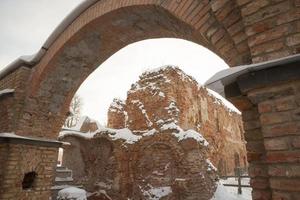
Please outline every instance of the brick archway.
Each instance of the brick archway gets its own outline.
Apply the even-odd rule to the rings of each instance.
[[[144,39],[168,37],[179,38],[189,40],[208,48],[224,59],[229,65],[233,66],[250,62],[250,53],[248,48],[239,49],[234,39],[228,32],[217,16],[213,11],[215,8],[207,1],[194,1],[178,3],[171,1],[125,1],[122,3],[114,0],[112,1],[99,1],[89,7],[72,22],[57,38],[49,48],[44,56],[39,63],[35,66],[29,82],[26,101],[22,119],[18,124],[17,133],[23,135],[30,132],[30,135],[34,135],[44,137],[55,138],[61,126],[66,114],[70,100],[79,86],[92,71],[118,50],[127,45]],[[235,19],[242,19],[235,3],[234,7]],[[247,46],[245,39],[237,44]],[[242,28],[239,34],[241,35],[245,34]],[[32,120],[39,124],[31,124]],[[208,26],[213,23],[213,27]]]
[[[43,47],[44,54],[37,61],[17,63],[14,68],[0,74],[0,90],[10,88],[15,89],[14,94],[5,95],[5,99],[0,99],[0,108],[7,109],[3,111],[8,116],[0,118],[0,132],[14,132],[20,135],[50,138],[55,139],[66,116],[69,102],[79,86],[93,70],[118,50],[127,45],[144,39],[168,37],[180,38],[192,41],[209,49],[218,55],[232,67],[240,65],[260,62],[299,53],[300,45],[299,39],[300,25],[299,8],[300,4],[298,0],[283,0],[279,1],[263,0],[164,0],[94,0],[86,2],[83,9],[69,20],[68,24],[62,27],[47,45]],[[251,153],[249,160],[253,175],[252,184],[255,188],[254,199],[271,199],[271,187],[277,187],[270,185],[267,165],[264,160],[266,152],[256,102],[246,99],[247,105],[242,103],[240,107],[243,111],[244,120],[246,124],[246,139],[251,141],[246,149]],[[237,104],[241,102],[241,98],[236,100]],[[252,136],[247,135],[255,130]],[[255,133],[255,139],[251,138]]]

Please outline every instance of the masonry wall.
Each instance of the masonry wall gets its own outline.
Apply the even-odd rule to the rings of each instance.
[[[57,147],[43,147],[21,144],[16,144],[2,143],[1,141],[0,148],[0,190],[0,200],[14,200],[18,199],[27,200],[48,200],[50,195],[50,188],[54,179],[54,167],[57,161]],[[22,189],[22,184],[24,176],[27,172],[36,172],[37,174],[32,187],[28,189]]]
[[[74,183],[78,184],[82,184],[86,190],[92,193],[103,191],[112,199],[151,199],[151,190],[155,189],[158,190],[164,189],[169,191],[164,198],[169,198],[179,200],[191,199],[206,200],[211,198],[216,188],[216,172],[213,168],[207,161],[207,149],[194,139],[186,139],[179,142],[171,133],[159,133],[154,135],[150,135],[136,142],[129,144],[121,140],[112,139],[103,132],[100,131],[91,138],[85,138],[83,132],[79,135],[75,133],[69,133],[65,136],[61,137],[61,140],[72,144],[64,149],[63,165],[73,170]]]
[[[14,132],[17,130],[18,122],[19,118],[20,120],[20,115],[24,108],[24,104],[28,80],[31,72],[31,68],[23,67],[18,68],[18,69],[1,79],[0,80],[0,90],[10,89],[14,89],[13,93],[1,96],[0,97],[0,132]],[[28,132],[27,135],[31,135]]]
[[[49,49],[44,59],[34,67],[35,74],[30,81],[19,76],[17,71],[10,74],[0,80],[0,89],[12,88],[16,89],[23,84],[24,88],[31,84],[35,86],[27,95],[17,92],[13,102],[9,102],[15,110],[13,120],[4,125],[0,123],[0,132],[17,130],[20,134],[25,135],[56,137],[61,125],[65,113],[55,113],[50,111],[54,108],[61,108],[71,97],[63,98],[69,93],[74,93],[76,89],[92,69],[88,70],[84,67],[75,69],[81,70],[70,78],[66,75],[62,76],[61,72],[71,66],[69,62],[63,63],[56,62],[72,57],[81,62],[82,66],[98,66],[101,60],[87,54],[63,54],[62,51],[67,51],[73,47],[78,48],[74,42],[79,41],[90,40],[88,36],[78,33],[82,30],[91,33],[95,25],[93,17],[100,18],[104,15],[125,6],[140,5],[153,5],[167,10],[197,31],[192,34],[200,36],[199,43],[207,47],[219,55],[231,66],[261,62],[299,53],[300,45],[299,34],[300,30],[299,19],[299,0],[239,0],[233,1],[229,0],[177,1],[140,1],[130,0],[126,1],[113,0],[109,1],[100,1],[80,15],[59,37]],[[247,149],[249,162],[251,162],[252,184],[255,188],[254,193],[254,199],[270,199],[271,195],[267,192],[269,187],[268,182],[267,163],[263,161],[266,155],[263,139],[266,131],[259,116],[258,106],[246,99],[242,104],[244,104],[243,117],[246,132],[245,136],[248,142]],[[116,36],[129,43],[133,42],[137,38],[142,39],[154,37],[148,33],[152,30],[157,30],[158,26],[153,26],[146,23],[142,23],[130,32],[122,30],[116,32]],[[105,59],[111,55],[125,43],[112,44],[111,30],[115,30],[111,27],[105,25],[104,32],[98,35],[105,36],[106,31],[106,41],[100,46],[104,46]],[[59,86],[65,86],[64,82],[59,81],[68,78],[75,81],[68,85],[72,85],[60,94],[58,91],[62,91]],[[55,89],[53,99],[57,99],[57,104],[47,102],[49,91]],[[298,130],[297,125],[281,128],[287,132]],[[184,32],[186,27],[172,30],[171,35],[177,37],[180,30]],[[95,39],[91,42],[94,55],[100,56],[98,49],[93,48]],[[32,95],[25,109],[24,98],[28,99]],[[4,115],[11,115],[11,111],[5,111]],[[284,198],[297,198],[287,194]],[[297,151],[290,151],[293,158]],[[44,98],[40,96],[32,94],[45,94]],[[53,74],[56,79],[48,78]],[[272,140],[268,139],[267,148]],[[91,52],[82,50],[73,52]],[[279,152],[284,150],[269,150]],[[100,32],[96,29],[95,35]],[[49,112],[54,115],[49,117]],[[155,32],[150,32],[156,36]],[[51,79],[51,83],[46,81]],[[293,146],[289,150],[297,147]],[[9,106],[5,103],[5,107]]]
[[[145,131],[154,130],[158,132],[171,124],[178,125],[185,130],[191,129],[200,133],[207,139],[210,144],[209,157],[216,166],[221,166],[220,175],[233,175],[236,167],[240,167],[247,170],[247,163],[244,133],[242,121],[239,111],[229,107],[222,102],[222,100],[218,99],[214,93],[201,86],[190,76],[186,74],[177,67],[171,66],[165,66],[154,70],[143,73],[138,81],[132,85],[131,89],[128,91],[126,101],[116,99],[112,102],[108,112],[108,127],[117,129],[124,128],[128,128],[141,136]]]
[[[253,102],[257,103],[258,107],[259,118],[263,140],[263,144],[265,152],[265,163],[269,166],[264,168],[269,177],[269,183],[267,181],[261,181],[260,187],[271,187],[273,199],[300,199],[300,183],[299,178],[300,174],[299,161],[300,155],[299,151],[300,147],[300,137],[298,136],[300,129],[300,81],[296,81],[267,87],[249,92],[248,96]]]

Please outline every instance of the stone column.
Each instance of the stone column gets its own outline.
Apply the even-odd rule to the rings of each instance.
[[[274,64],[274,66],[262,67],[261,69],[252,71],[239,76],[236,80],[225,87],[225,95],[236,105],[240,108],[242,112],[245,131],[245,136],[247,143],[248,160],[250,164],[249,169],[249,174],[251,178],[251,185],[253,188],[253,200],[282,199],[291,200],[296,199],[300,199],[300,66],[300,61],[291,60]]]

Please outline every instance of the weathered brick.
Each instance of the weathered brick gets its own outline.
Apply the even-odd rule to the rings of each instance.
[[[299,162],[300,160],[300,152],[296,151],[275,151],[273,152],[267,152],[266,158],[267,162],[272,163],[277,163],[294,162]]]
[[[300,44],[300,33],[298,33],[287,37],[286,42],[288,46],[292,46]]]
[[[296,108],[298,109],[294,109],[292,112],[292,119],[295,120],[300,121],[300,108]]]
[[[291,198],[291,194],[287,192],[287,193],[277,191],[273,191],[272,196],[273,200],[292,200]]]
[[[258,120],[252,120],[244,122],[244,127],[245,131],[256,129],[260,127],[261,125],[260,126],[260,121]]]
[[[258,104],[264,101],[266,101],[280,98],[290,96],[295,94],[294,88],[292,86],[288,85],[284,86],[265,89],[257,91],[250,92],[248,95],[249,99],[255,104]]]
[[[267,151],[268,150],[285,150],[289,149],[289,144],[290,142],[288,137],[278,137],[276,138],[266,138],[264,141],[264,145]]]
[[[211,3],[211,7],[213,11],[216,11],[223,7],[228,1],[231,1],[229,0],[221,0],[223,1],[217,0],[212,0]]]
[[[245,131],[245,133],[244,133],[246,141],[254,141],[261,140],[263,139],[263,135],[260,128],[256,128],[258,129],[254,129]]]
[[[241,42],[246,40],[247,38],[246,34],[244,32],[241,32],[237,33],[237,34],[233,36],[233,41],[234,39],[235,44],[240,44]]]
[[[257,189],[267,189],[269,186],[269,182],[268,178],[258,177],[260,178],[256,177],[258,178],[251,179],[250,184],[252,188]]]
[[[225,30],[223,28],[219,28],[221,29],[217,29],[219,30],[217,31],[212,35],[211,40],[213,44],[217,43],[220,39],[224,37],[225,33]]]
[[[262,125],[270,125],[274,124],[283,123],[291,120],[291,113],[287,111],[285,112],[281,112],[265,113],[261,114],[260,119]]]
[[[279,177],[300,177],[300,166],[297,164],[273,164],[268,167],[268,173],[270,176]]]
[[[278,111],[284,111],[294,109],[296,106],[295,98],[292,96],[290,97],[282,98],[275,100],[275,104],[277,112]]]
[[[245,16],[249,15],[255,12],[261,8],[269,4],[269,1],[265,0],[255,0],[250,3],[244,6],[241,10],[242,15]]]
[[[248,141],[246,145],[246,147],[247,151],[252,152],[256,152],[260,153],[265,152],[265,150],[264,143],[261,141]]]
[[[280,124],[278,124],[270,126],[263,126],[262,129],[264,136],[265,137],[272,137],[288,135],[298,134],[299,131],[300,133],[300,123],[296,121],[291,121],[293,122],[288,122]]]
[[[292,192],[300,192],[300,180],[298,179],[286,178],[270,178],[270,182],[272,190],[273,189],[282,190]]]
[[[255,45],[252,49],[251,47],[251,52],[253,56],[260,55],[260,54],[264,54],[279,50],[285,47],[285,46],[284,42],[280,39],[281,40],[272,41],[256,46]]]
[[[259,113],[269,113],[273,111],[273,102],[267,101],[268,102],[263,102],[258,104],[258,109]]]
[[[256,46],[263,43],[282,37],[288,34],[290,27],[289,23],[288,25],[282,25],[274,28],[267,31],[265,31],[259,34],[254,35],[250,37],[249,36],[248,42],[249,40],[249,46],[251,47]]]
[[[235,2],[233,1],[229,1],[225,4],[225,6],[221,7],[223,8],[219,10],[215,13],[217,20],[218,18],[218,21],[222,22],[225,18],[226,17],[235,9]]]
[[[291,140],[292,140],[292,144],[293,148],[298,149],[300,148],[300,137],[292,137]]]
[[[264,160],[265,155],[263,153],[259,153],[251,152],[247,151],[247,156],[248,162],[262,162],[260,161]]]
[[[255,189],[257,190],[253,190],[252,193],[252,199],[255,200],[270,200],[271,198],[271,194],[270,190],[266,189],[267,190],[263,190]]]
[[[252,1],[253,0],[237,0],[237,4],[240,6],[242,6]]]
[[[255,13],[244,18],[244,22],[246,26],[253,24],[268,18],[273,17],[281,13],[287,12],[290,8],[292,6],[290,2],[288,1],[284,1],[284,2],[277,4],[268,6],[262,9]]]
[[[257,56],[252,58],[253,63],[258,63],[272,60],[285,57],[289,55],[290,55],[290,51],[287,49],[283,49],[285,50],[280,50],[275,52],[267,53],[269,54]]]
[[[259,164],[250,164],[249,169],[248,167],[249,176],[253,178],[256,177],[266,177],[270,176],[268,174],[268,167],[267,165]]]
[[[244,29],[242,20],[240,20],[238,21],[234,24],[228,27],[227,29],[228,33],[232,36],[239,32],[245,32],[243,31]]]
[[[240,20],[241,19],[240,12],[238,9],[234,9],[228,16],[227,15],[223,21],[222,21],[224,26],[227,27],[229,27]]]

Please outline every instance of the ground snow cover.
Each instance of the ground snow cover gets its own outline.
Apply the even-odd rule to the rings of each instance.
[[[74,187],[71,187],[63,189],[58,192],[58,195],[57,199],[62,200],[68,199],[83,200],[87,200],[87,196],[86,198],[87,192],[85,190]]]
[[[250,200],[252,199],[251,194],[252,189],[250,188],[242,188],[242,193],[240,196],[237,192],[237,187],[226,187],[222,184],[228,183],[226,184],[237,184],[237,180],[233,179],[235,178],[231,178],[226,180],[221,180],[218,182],[218,186],[216,191],[212,199],[210,200]],[[242,179],[242,183],[245,184],[249,184],[249,179]]]
[[[144,196],[148,198],[148,200],[159,200],[164,197],[167,196],[171,193],[172,193],[172,190],[170,186],[160,187],[154,187],[149,184],[148,185],[149,189],[147,190],[145,190],[140,187],[141,190]]]

